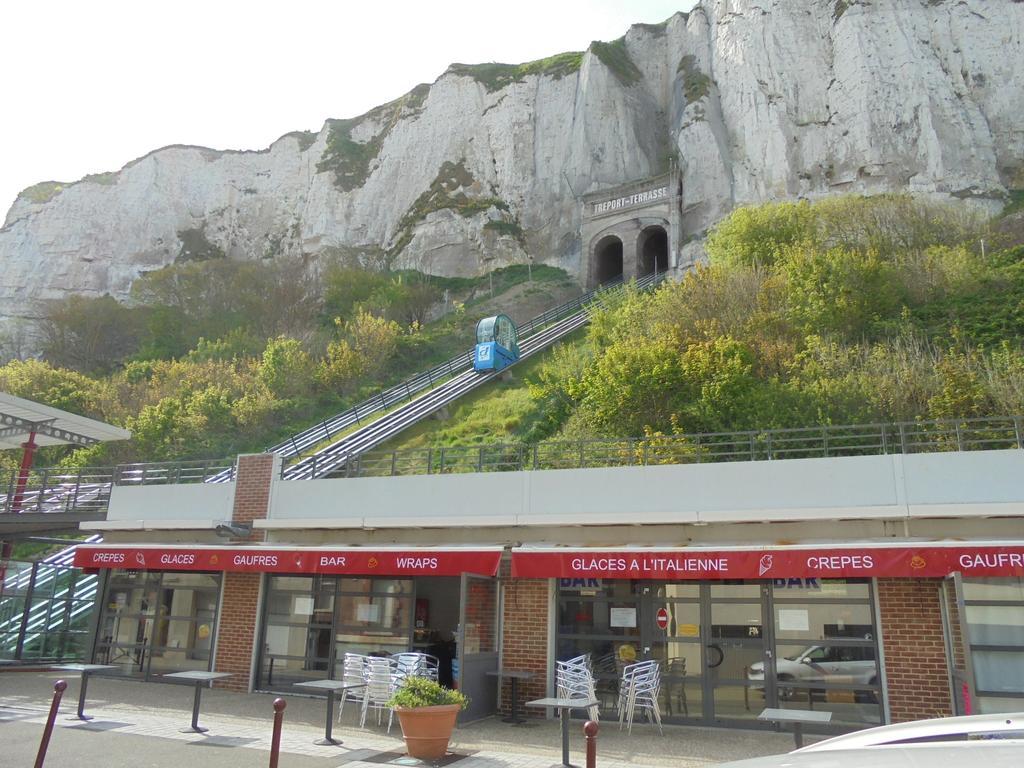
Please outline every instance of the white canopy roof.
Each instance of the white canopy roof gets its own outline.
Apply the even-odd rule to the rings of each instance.
[[[35,443],[40,446],[72,444],[86,446],[94,443],[129,439],[131,435],[129,431],[92,419],[74,414],[5,393],[0,391],[0,449],[17,449],[25,442],[30,432],[36,431]]]

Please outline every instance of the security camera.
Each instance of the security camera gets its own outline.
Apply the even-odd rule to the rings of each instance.
[[[229,522],[225,521],[216,525],[215,532],[218,536],[224,537],[243,538],[248,537],[252,531],[252,524],[240,522]]]

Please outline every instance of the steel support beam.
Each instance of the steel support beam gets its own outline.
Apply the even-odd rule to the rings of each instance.
[[[36,434],[49,436],[62,441],[83,446],[89,446],[99,442],[97,439],[88,437],[62,428],[54,427],[50,421],[38,422],[32,422],[7,414],[0,413],[0,425],[5,425],[0,430],[0,437],[13,437],[27,432],[31,434],[33,439]]]

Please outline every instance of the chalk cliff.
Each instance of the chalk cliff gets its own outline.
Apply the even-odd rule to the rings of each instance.
[[[565,54],[524,65],[453,65],[435,81],[357,118],[327,121],[318,133],[287,134],[263,151],[221,151],[181,145],[159,149],[113,173],[94,175],[72,184],[42,183],[22,192],[0,228],[0,324],[38,317],[45,301],[73,294],[125,296],[137,275],[184,258],[223,253],[232,258],[335,255],[445,275],[470,275],[527,258],[580,272],[580,195],[665,172],[675,162],[683,175],[683,235],[699,234],[738,203],[834,193],[900,191],[978,199],[997,208],[1008,189],[1024,188],[1024,7],[1020,0],[705,0],[690,13],[674,15],[662,25],[635,25],[618,42],[593,44],[584,54]]]

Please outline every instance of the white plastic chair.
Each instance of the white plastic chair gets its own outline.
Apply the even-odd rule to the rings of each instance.
[[[365,723],[367,712],[370,708],[377,710],[377,725],[381,724],[381,712],[386,709],[389,713],[388,722],[388,733],[390,733],[394,713],[388,702],[391,697],[393,690],[392,662],[386,658],[369,657],[366,662],[366,685],[364,693],[360,723],[361,728],[365,727]]]

